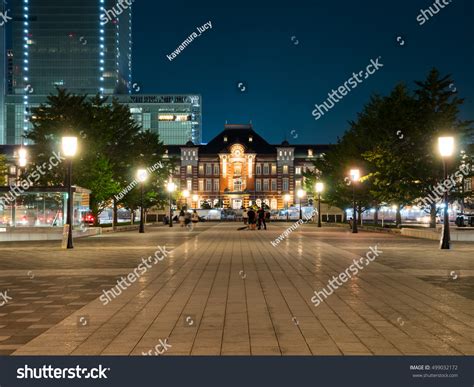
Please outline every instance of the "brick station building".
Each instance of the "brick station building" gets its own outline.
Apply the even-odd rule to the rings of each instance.
[[[303,187],[303,172],[314,168],[313,161],[328,151],[330,145],[292,145],[285,141],[278,145],[270,144],[252,129],[252,125],[225,125],[224,130],[206,145],[194,145],[191,141],[183,146],[167,146],[168,157],[175,157],[180,165],[176,169],[173,178],[181,191],[187,190],[190,194],[187,200],[188,207],[200,207],[205,200],[212,207],[221,207],[239,209],[243,206],[266,203],[271,209],[282,209],[286,207],[285,196],[290,195],[289,205],[299,203],[297,196],[298,190]],[[310,198],[304,197],[301,202],[305,205]]]

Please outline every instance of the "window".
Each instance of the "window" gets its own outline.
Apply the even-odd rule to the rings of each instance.
[[[277,191],[277,181],[276,179],[272,179],[271,182],[271,191]]]
[[[260,163],[259,163],[257,164],[256,165],[256,175],[261,175],[262,171],[262,167]]]
[[[269,164],[267,163],[265,163],[263,169],[263,174],[265,175],[269,175]]]
[[[189,175],[193,174],[192,173],[192,165],[188,165],[186,168],[186,173]]]
[[[302,185],[302,184],[301,180],[296,180],[295,183],[295,189],[297,190],[301,189]]]
[[[199,189],[197,189],[201,192],[204,191],[204,181],[203,179],[199,179]]]
[[[212,192],[212,180],[210,179],[206,179],[206,191],[210,192],[211,190]]]
[[[308,156],[311,157],[313,156],[313,150],[312,149],[308,149]]]
[[[242,172],[242,164],[238,163],[234,164],[234,175],[237,176],[241,176]]]
[[[272,210],[274,210],[278,209],[278,204],[277,199],[273,199],[275,198],[271,199],[271,204],[270,206]]]
[[[227,142],[228,140],[227,136],[224,136],[224,142]]]
[[[242,191],[242,180],[239,178],[235,179],[234,178],[233,185],[233,190],[234,192],[238,192]]]
[[[191,192],[192,190],[192,181],[193,180],[189,179],[187,181],[186,189]]]
[[[277,173],[277,168],[276,164],[272,164],[271,167],[271,173],[272,175],[276,175]]]
[[[296,167],[295,170],[295,174],[297,175],[301,175],[302,171],[301,167]]]
[[[253,137],[251,136],[249,136],[249,142],[253,142]]]
[[[282,188],[283,192],[288,192],[289,190],[289,179],[287,178],[283,178],[282,183]]]
[[[219,179],[214,179],[214,192],[219,192]]]
[[[212,164],[206,164],[206,175],[211,175],[212,173]]]
[[[202,175],[204,174],[204,165],[202,164],[200,165],[199,166],[199,174]]]
[[[283,168],[283,174],[287,175],[288,173],[288,165],[284,165]]]
[[[269,179],[264,179],[263,182],[263,191],[269,191]]]
[[[261,191],[261,179],[256,179],[255,183],[256,191]]]
[[[215,163],[217,164],[214,164],[214,175],[219,175],[219,164]]]

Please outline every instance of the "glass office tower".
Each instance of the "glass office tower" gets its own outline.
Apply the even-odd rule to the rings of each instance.
[[[167,145],[183,145],[190,141],[199,145],[202,141],[202,107],[200,95],[132,95],[128,96],[122,95],[116,97],[120,103],[128,105],[135,121],[142,126],[143,130],[149,130],[160,135],[160,140]]]
[[[4,111],[5,95],[7,91],[6,69],[7,63],[6,38],[6,24],[0,27],[0,144],[4,144],[6,139],[5,136],[5,124]],[[0,12],[5,13],[6,11],[5,3],[0,3]]]
[[[21,142],[23,133],[29,129],[29,119],[30,109],[45,101],[48,94],[55,93],[55,87],[65,88],[70,92],[80,94],[127,94],[131,83],[132,8],[131,1],[100,0],[15,0],[10,7],[13,18],[7,25],[11,30],[11,93],[6,99],[6,119],[7,123],[3,141],[9,144],[17,144]]]

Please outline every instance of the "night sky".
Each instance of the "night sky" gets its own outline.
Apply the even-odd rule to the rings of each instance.
[[[398,82],[403,81],[413,88],[413,80],[423,80],[434,65],[444,74],[452,74],[457,91],[467,100],[462,112],[462,118],[474,118],[474,104],[474,4],[473,0],[454,0],[420,27],[416,19],[422,9],[433,8],[433,0],[399,1],[364,0],[358,1],[326,0],[293,1],[281,3],[258,0],[250,1],[162,1],[138,0],[134,3],[133,40],[133,81],[139,84],[141,93],[200,93],[203,99],[203,141],[207,142],[223,129],[224,123],[253,123],[254,129],[272,143],[280,143],[286,136],[291,143],[333,143],[348,127],[348,121],[354,120],[372,93],[387,94]],[[322,104],[331,90],[335,89],[379,56],[383,67],[348,94],[318,121],[313,116],[314,104]],[[213,25],[171,61],[167,57],[195,30],[210,21]],[[238,82],[244,83],[245,91],[240,92]]]

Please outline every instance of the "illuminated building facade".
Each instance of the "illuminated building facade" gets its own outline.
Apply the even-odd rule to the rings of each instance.
[[[189,191],[188,206],[201,207],[203,202],[207,202],[210,207],[223,207],[237,209],[254,204],[260,205],[265,202],[272,210],[285,208],[285,195],[290,195],[289,205],[298,203],[297,192],[303,185],[303,173],[314,168],[314,160],[328,151],[329,145],[291,145],[286,141],[279,145],[271,145],[253,130],[252,125],[225,125],[225,130],[205,145],[194,145],[191,141],[183,146],[168,146],[168,156],[177,158],[180,163],[173,178],[180,184],[180,189]],[[307,204],[309,197],[303,197],[303,203]]]

